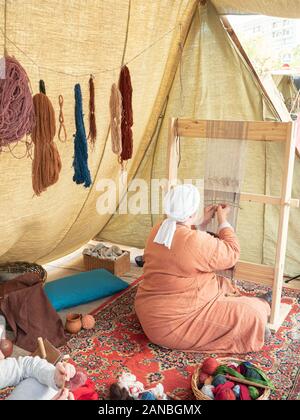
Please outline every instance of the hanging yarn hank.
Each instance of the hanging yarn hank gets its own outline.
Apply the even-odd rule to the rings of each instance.
[[[122,133],[122,146],[121,161],[122,163],[131,159],[133,155],[133,131],[132,133],[133,122],[132,94],[133,92],[130,73],[128,67],[124,66],[121,71],[119,84],[119,88],[121,93],[123,106],[122,121],[121,127]]]
[[[88,137],[93,147],[95,146],[97,135],[96,116],[95,115],[95,92],[94,77],[92,74],[90,77],[89,84],[90,92],[89,113],[89,120],[90,128],[89,135]]]
[[[111,130],[112,150],[115,155],[120,156],[122,152],[122,133],[121,129],[122,119],[122,97],[119,89],[116,84],[113,84],[111,90],[110,106],[111,122]]]
[[[59,105],[60,109],[59,118],[59,126],[58,137],[60,142],[65,143],[66,143],[68,139],[67,134],[66,128],[65,126],[64,115],[63,111],[64,99],[62,95],[59,95]]]
[[[0,149],[13,143],[18,142],[27,135],[31,134],[35,121],[33,101],[29,86],[29,79],[24,69],[21,65],[15,58],[6,55],[5,60],[5,79],[0,79]]]
[[[73,165],[75,172],[73,180],[77,185],[84,184],[85,188],[89,188],[92,184],[91,175],[88,166],[88,147],[86,133],[84,124],[84,120],[82,106],[82,98],[81,87],[78,83],[75,86],[75,110],[76,132],[74,136],[74,145],[75,149],[74,160]]]
[[[36,195],[39,196],[49,187],[53,185],[58,181],[62,166],[58,150],[54,141],[56,131],[55,112],[53,107],[48,97],[43,93],[41,92],[33,97],[34,108],[36,116],[36,124],[32,131],[32,139],[34,146],[34,157],[32,167],[32,178],[33,188]],[[42,87],[43,83],[40,83],[40,88],[45,91]]]

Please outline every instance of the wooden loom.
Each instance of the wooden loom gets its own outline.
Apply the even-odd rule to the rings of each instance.
[[[262,141],[285,142],[285,150],[281,197],[247,193],[241,193],[241,201],[246,202],[253,202],[280,206],[280,215],[276,253],[275,267],[242,261],[237,264],[236,271],[236,278],[243,281],[253,282],[273,287],[273,301],[270,322],[270,329],[277,331],[284,321],[291,309],[290,305],[281,303],[288,232],[290,208],[299,208],[299,200],[292,198],[292,185],[294,168],[296,140],[295,129],[295,124],[291,122],[287,123],[275,122],[243,122],[243,129],[246,134],[245,140],[252,141]],[[208,121],[203,120],[177,119],[170,119],[169,134],[168,157],[168,169],[169,187],[176,185],[177,181],[178,168],[177,141],[181,137],[186,137],[200,139],[208,139]],[[221,140],[228,139],[227,127],[235,123],[231,121],[223,121],[215,138]],[[232,138],[232,134],[229,140],[241,140],[238,138]],[[240,125],[242,122],[235,122]]]

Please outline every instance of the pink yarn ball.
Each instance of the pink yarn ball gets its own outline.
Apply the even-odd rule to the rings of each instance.
[[[91,330],[95,328],[95,324],[96,324],[95,318],[91,315],[86,315],[82,317],[82,325],[85,330]]]

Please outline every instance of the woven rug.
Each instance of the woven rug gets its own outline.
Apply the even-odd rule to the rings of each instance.
[[[159,383],[163,384],[167,393],[172,397],[178,399],[193,399],[190,383],[192,374],[197,366],[208,356],[200,353],[188,353],[163,349],[149,342],[142,330],[134,311],[134,300],[140,279],[127,290],[111,300],[94,312],[97,322],[95,331],[83,331],[78,335],[71,338],[67,345],[62,349],[65,354],[70,354],[74,362],[86,370],[95,384],[100,399],[107,399],[110,385],[124,372],[131,372],[149,389]],[[295,400],[300,399],[300,310],[299,291],[284,289],[284,301],[293,305],[292,310],[284,324],[268,345],[260,353],[251,353],[243,356],[235,355],[231,356],[252,361],[260,365],[274,383],[276,390],[272,395],[270,399],[279,400]],[[250,294],[266,290],[262,286],[248,285],[244,283]],[[6,396],[2,390],[2,397]]]

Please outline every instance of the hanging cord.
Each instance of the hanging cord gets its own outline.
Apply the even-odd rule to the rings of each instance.
[[[178,160],[177,161],[177,168],[179,168],[182,160],[181,147],[181,138],[179,134],[178,123],[179,125],[179,121],[180,120],[176,119],[175,126],[176,141],[177,153]]]
[[[59,95],[59,105],[60,109],[59,116],[59,122],[60,124],[58,134],[58,138],[61,143],[66,143],[68,139],[67,137],[67,133],[64,120],[64,115],[63,111],[64,99],[62,95]]]
[[[7,0],[5,0],[4,7],[4,54],[3,54],[5,58],[8,54],[7,47]]]

